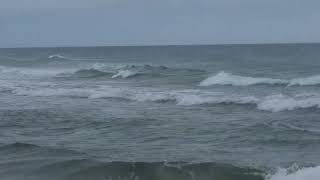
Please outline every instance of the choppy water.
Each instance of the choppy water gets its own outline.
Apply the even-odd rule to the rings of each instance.
[[[318,180],[320,176],[320,71],[320,44],[315,44],[290,45],[236,45],[202,46],[124,47],[59,48],[0,49],[0,178],[6,180],[34,180],[105,179],[178,180],[182,179],[205,180],[213,179],[224,180],[290,180]]]

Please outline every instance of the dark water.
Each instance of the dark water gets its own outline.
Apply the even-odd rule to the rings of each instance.
[[[59,48],[0,49],[0,178],[6,180],[82,180],[126,179],[141,180],[261,180],[265,179],[276,180],[318,180],[320,176],[320,71],[320,44],[291,44],[287,45],[236,45],[202,46],[124,47]]]

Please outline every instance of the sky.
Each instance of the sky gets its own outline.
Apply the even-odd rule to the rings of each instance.
[[[0,47],[86,46],[157,45],[193,44],[235,44],[268,43],[287,43],[320,42],[320,0],[315,0],[0,0]]]

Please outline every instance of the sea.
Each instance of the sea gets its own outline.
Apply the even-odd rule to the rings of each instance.
[[[202,45],[168,46],[78,47],[35,48],[0,48],[0,180],[7,180],[320,180],[320,44],[253,44],[251,45]]]

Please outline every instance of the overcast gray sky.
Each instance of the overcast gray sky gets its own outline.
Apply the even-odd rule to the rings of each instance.
[[[41,46],[83,46],[106,45],[151,45],[182,44],[261,43],[319,42],[320,42],[320,0],[314,0],[0,0],[0,47]]]

